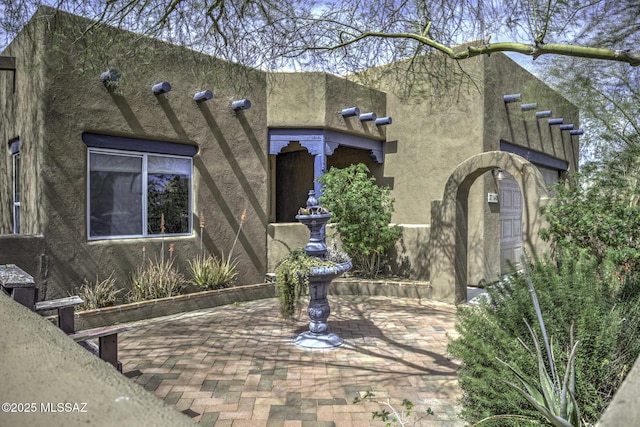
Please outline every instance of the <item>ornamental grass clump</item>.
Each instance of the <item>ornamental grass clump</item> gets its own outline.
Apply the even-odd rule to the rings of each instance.
[[[137,302],[145,300],[165,298],[178,295],[187,283],[186,279],[177,269],[174,265],[174,259],[173,257],[168,260],[163,259],[159,260],[155,260],[149,259],[147,263],[139,266],[133,274],[131,280],[132,284],[132,288],[129,294],[129,300],[132,302]]]
[[[118,289],[113,271],[106,279],[100,280],[97,274],[95,282],[90,282],[85,278],[82,284],[78,290],[77,295],[85,302],[77,307],[80,310],[91,310],[116,305],[119,294],[125,290],[121,289]]]
[[[227,257],[225,259],[224,252],[220,258],[213,255],[205,256],[205,250],[203,240],[205,224],[204,217],[204,212],[201,212],[199,221],[200,233],[200,255],[194,259],[188,261],[191,279],[191,283],[200,288],[206,290],[212,290],[229,287],[236,281],[238,274],[237,270],[238,260],[231,257],[240,235],[244,223],[246,219],[246,209],[244,209],[241,215],[239,225],[235,235],[234,241]]]
[[[235,282],[238,274],[236,270],[237,266],[237,260],[228,260],[220,259],[214,256],[210,255],[206,257],[198,257],[193,260],[188,260],[189,264],[192,283],[203,290],[212,290],[229,287]]]

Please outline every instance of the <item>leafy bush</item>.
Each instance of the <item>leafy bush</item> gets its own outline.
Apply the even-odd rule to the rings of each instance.
[[[628,291],[638,285],[620,277],[614,269],[601,268],[602,262],[582,251],[572,253],[558,252],[558,264],[547,260],[536,261],[530,271],[546,325],[547,333],[552,337],[557,354],[561,354],[557,366],[567,365],[565,358],[571,341],[567,325],[575,324],[576,339],[580,344],[575,355],[576,399],[584,418],[591,423],[596,421],[639,354],[640,343],[637,292]],[[504,281],[486,286],[489,297],[477,306],[459,306],[457,328],[460,336],[449,345],[449,352],[462,362],[458,374],[462,390],[463,418],[471,423],[489,418],[483,425],[504,425],[504,419],[491,418],[497,415],[511,414],[542,421],[539,413],[528,406],[518,392],[506,384],[504,380],[517,381],[512,372],[498,358],[520,369],[524,375],[535,379],[538,375],[537,361],[519,344],[521,340],[534,348],[525,323],[536,324],[536,317],[528,288],[522,275],[514,272]]]
[[[630,147],[625,151],[613,154],[610,159],[585,166],[580,174],[573,174],[568,182],[562,182],[552,188],[556,195],[554,203],[542,209],[550,226],[541,232],[542,237],[554,243],[557,248],[575,248],[585,250],[596,257],[599,262],[606,259],[627,270],[640,271],[640,172],[640,148]]]
[[[143,264],[132,274],[132,288],[129,294],[129,301],[136,302],[151,299],[165,298],[179,294],[181,290],[187,282],[185,278],[174,266],[174,258],[167,260],[162,259],[154,261],[149,259],[147,265]]]
[[[116,285],[116,281],[114,277],[114,273],[111,273],[107,279],[100,280],[96,274],[96,279],[94,282],[90,282],[85,278],[77,293],[80,298],[85,302],[77,307],[82,310],[90,310],[116,305],[118,294],[122,293],[124,289],[118,289]]]
[[[189,260],[189,264],[192,281],[197,287],[207,290],[219,289],[231,286],[236,279],[238,273],[236,269],[238,260],[228,261],[210,255],[207,257],[198,257],[193,260]]]
[[[319,179],[323,186],[323,194],[319,201],[333,213],[332,222],[336,222],[338,231],[344,249],[352,260],[354,264],[354,268],[366,277],[375,277],[380,271],[388,251],[395,244],[402,234],[402,229],[396,225],[390,226],[394,201],[390,194],[390,188],[377,186],[374,178],[368,176],[369,170],[364,164],[356,164],[343,169],[332,168]]]

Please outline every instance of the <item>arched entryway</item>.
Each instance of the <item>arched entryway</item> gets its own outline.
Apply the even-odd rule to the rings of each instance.
[[[545,220],[539,213],[539,208],[548,202],[549,196],[543,177],[535,165],[515,154],[501,151],[493,151],[475,155],[459,165],[450,176],[446,184],[442,200],[433,200],[431,206],[430,277],[433,298],[438,300],[457,303],[466,301],[467,273],[468,202],[469,190],[476,179],[485,173],[495,169],[502,169],[509,173],[518,184],[522,192],[522,231],[523,249],[526,254],[533,256],[540,255],[548,249],[548,244],[540,239],[538,233]]]

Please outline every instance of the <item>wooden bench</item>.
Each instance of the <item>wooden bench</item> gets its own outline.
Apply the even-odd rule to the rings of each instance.
[[[113,325],[115,326],[110,326],[91,329],[69,334],[69,337],[78,342],[88,341],[96,338],[99,340],[98,349],[98,356],[103,360],[113,365],[120,372],[122,372],[122,366],[118,359],[118,341],[117,334],[131,329],[131,327],[127,325]]]
[[[58,327],[68,334],[75,332],[75,306],[83,303],[84,301],[78,296],[72,296],[64,298],[39,302],[35,303],[35,311],[38,312],[57,310],[58,314]]]
[[[35,312],[42,312],[54,310],[58,310],[58,326],[63,331],[71,338],[103,360],[113,365],[118,371],[122,372],[122,364],[118,361],[117,340],[117,334],[131,329],[131,327],[124,325],[120,325],[90,329],[76,332],[75,327],[75,306],[85,302],[78,296],[72,296],[63,298],[35,303]],[[91,342],[94,339],[98,339],[98,346]]]
[[[37,289],[33,277],[28,274],[14,264],[7,264],[5,265],[0,265],[0,286],[16,301],[32,310],[33,310],[38,296]]]
[[[14,264],[0,265],[0,286],[18,302],[31,310],[42,314],[47,311],[58,310],[58,327],[75,341],[79,343],[105,361],[111,364],[122,373],[122,365],[117,359],[117,334],[132,329],[126,325],[117,325],[86,330],[78,332],[75,331],[75,306],[85,302],[78,296],[73,296],[52,300],[37,302],[38,292],[32,277]],[[89,340],[98,339],[99,344],[97,349],[93,348],[94,344]]]

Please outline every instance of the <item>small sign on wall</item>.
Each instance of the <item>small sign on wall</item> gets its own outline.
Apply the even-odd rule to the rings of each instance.
[[[498,204],[498,194],[496,193],[488,193],[488,198],[487,196],[488,203]]]

